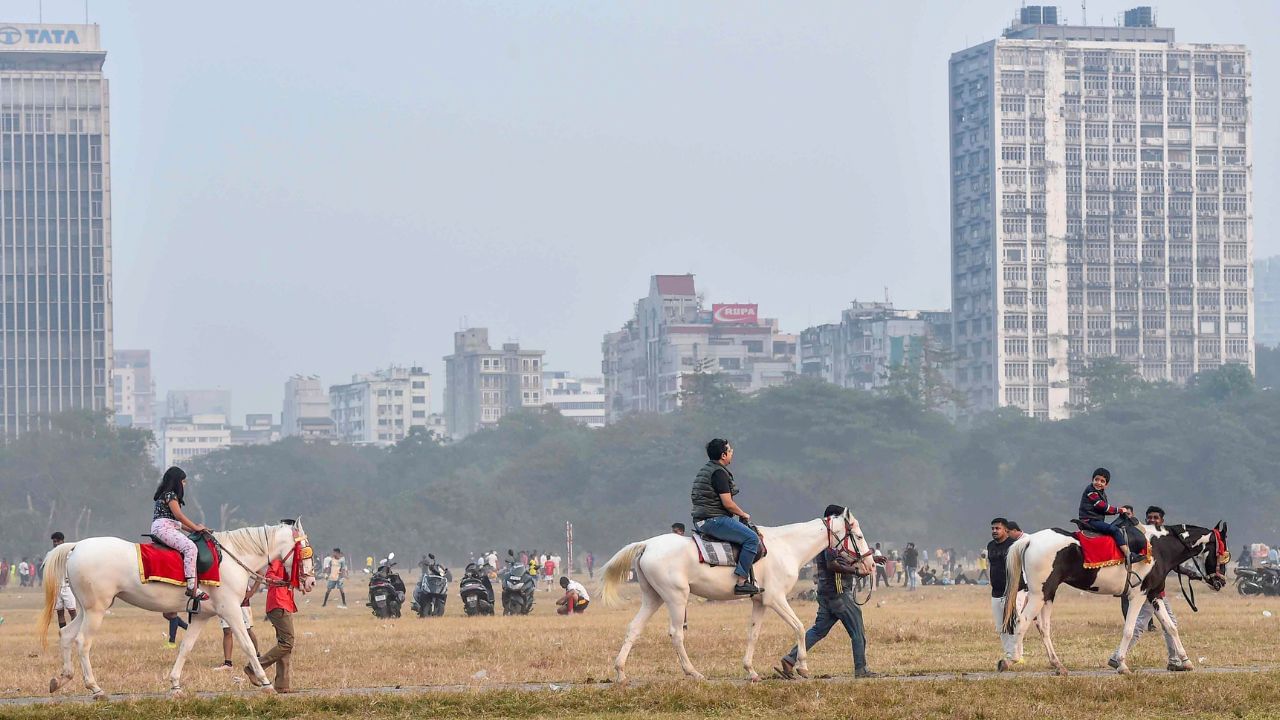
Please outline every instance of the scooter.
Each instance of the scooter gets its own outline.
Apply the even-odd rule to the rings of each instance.
[[[423,574],[415,590],[412,607],[419,617],[434,616],[442,616],[444,612],[449,582],[451,578],[448,570],[436,563],[434,554],[429,556],[431,562],[423,566]]]
[[[502,589],[502,603],[504,615],[526,615],[530,613],[534,604],[534,593],[536,586],[536,579],[529,573],[528,566],[517,563],[513,552],[509,550],[507,564],[501,575]]]
[[[472,563],[468,565],[460,582],[459,591],[466,616],[487,615],[494,615],[494,594],[491,582],[481,568]]]
[[[381,619],[396,618],[400,617],[401,609],[405,596],[405,588],[402,580],[399,575],[392,570],[394,566],[394,553],[390,553],[373,574],[369,586],[369,600],[368,604],[374,616]]]

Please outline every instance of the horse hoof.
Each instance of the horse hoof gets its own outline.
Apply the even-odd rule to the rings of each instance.
[[[99,689],[93,692],[91,699],[95,701],[106,701],[108,698],[107,694],[103,691]]]
[[[1132,675],[1133,671],[1125,664],[1121,664],[1119,668],[1117,668],[1117,673],[1124,675]]]
[[[1063,666],[1058,666],[1055,670],[1056,675],[1060,677],[1065,677],[1069,675],[1068,670]]]
[[[184,697],[185,693],[183,689],[179,687],[171,688],[170,694],[169,692],[170,697],[175,699]]]
[[[1011,666],[1007,659],[1003,658],[997,662],[997,672],[1004,672],[1009,670]]]
[[[49,685],[49,692],[52,693],[56,692],[60,688],[62,684],[58,678],[51,678]]]
[[[706,680],[706,677],[700,673],[694,672],[689,674],[689,678],[695,681],[701,682]]]
[[[762,678],[758,673],[752,672],[748,677],[749,682],[754,683],[761,682]]]

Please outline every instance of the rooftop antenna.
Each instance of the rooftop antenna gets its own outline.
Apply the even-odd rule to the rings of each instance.
[[[1082,24],[1087,26],[1087,0],[1081,0],[1082,17]]]
[[[43,24],[43,0],[39,0],[38,5],[38,22]]]

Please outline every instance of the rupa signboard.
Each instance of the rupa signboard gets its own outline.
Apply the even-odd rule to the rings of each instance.
[[[712,310],[713,324],[758,324],[758,304],[714,304]]]

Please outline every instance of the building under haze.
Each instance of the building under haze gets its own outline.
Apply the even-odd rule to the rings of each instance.
[[[1227,363],[1253,364],[1250,55],[1243,45],[1178,43],[1171,28],[1156,27],[1148,7],[1126,13],[1123,26],[1075,26],[1062,24],[1056,8],[1025,6],[1002,37],[953,54],[950,63],[952,286],[957,387],[967,394],[969,412],[1013,405],[1038,418],[1063,418],[1082,398],[1081,373],[1091,361],[1113,355],[1130,364],[1146,379],[1184,382],[1195,373]]]
[[[281,432],[284,437],[302,437],[308,439],[328,439],[334,437],[334,426],[330,410],[330,399],[319,377],[314,375],[309,376],[295,375],[288,380],[285,385]]]
[[[222,389],[181,389],[168,391],[166,395],[166,417],[181,418],[197,415],[221,415],[225,420],[231,418],[231,391]]]
[[[1280,256],[1275,256],[1254,262],[1255,274],[1254,280],[1256,340],[1258,344],[1274,348],[1280,345]]]
[[[386,445],[397,443],[415,432],[426,432],[429,425],[430,403],[430,375],[420,367],[391,367],[366,374],[353,376],[351,383],[331,386],[329,392],[329,402],[335,437],[338,441],[351,444]]]
[[[446,366],[446,383],[444,409],[445,423],[452,439],[458,440],[482,428],[494,425],[506,414],[524,408],[535,408],[542,405],[542,374],[544,351],[522,348],[516,343],[505,343],[499,348],[490,347],[487,328],[469,328],[455,333],[455,352],[444,358]]]
[[[889,385],[891,370],[909,362],[920,363],[933,350],[936,357],[950,350],[949,343],[951,319],[949,312],[896,309],[888,302],[855,302],[841,314],[841,323],[821,325],[805,329],[800,335],[800,366],[802,375],[820,379],[848,388],[867,390],[881,389]]]
[[[151,354],[149,350],[114,350],[112,376],[115,419],[119,425],[155,431],[155,384],[151,366]]]
[[[230,447],[232,443],[232,432],[225,415],[214,413],[179,417],[169,417],[164,419],[159,438],[159,449],[163,467],[167,468],[175,465],[182,466],[192,459],[226,447]]]
[[[41,418],[70,409],[112,409],[112,320],[109,119],[108,84],[102,70],[107,54],[101,49],[97,25],[48,25],[0,24],[0,434],[13,435],[46,424]]]
[[[629,414],[641,412],[671,412],[678,408],[686,376],[697,374],[715,374],[719,380],[744,393],[785,383],[796,371],[797,337],[779,331],[776,319],[760,318],[757,304],[714,304],[707,310],[696,290],[693,275],[652,275],[649,294],[637,301],[633,317],[618,331],[606,334],[602,346],[607,419],[611,423]]]

